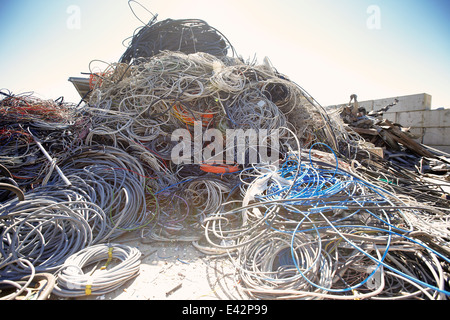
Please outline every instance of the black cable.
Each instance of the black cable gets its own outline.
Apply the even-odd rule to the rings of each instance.
[[[140,29],[132,38],[130,45],[120,59],[120,63],[131,63],[134,59],[142,57],[151,57],[156,55],[163,51],[167,51],[182,52],[188,54],[199,52],[203,52],[208,53],[217,57],[226,57],[228,53],[228,47],[234,50],[229,42],[224,35],[204,21],[197,19],[180,19],[178,20],[168,19],[158,22],[153,19],[148,24]]]

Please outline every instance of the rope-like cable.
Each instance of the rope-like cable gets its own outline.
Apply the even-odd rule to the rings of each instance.
[[[76,297],[94,295],[102,295],[113,291],[118,288],[131,279],[139,275],[141,252],[136,248],[120,244],[113,244],[101,244],[88,247],[70,256],[58,272],[57,281],[53,293],[62,297]],[[91,271],[85,269],[94,267]],[[101,262],[103,267],[98,268]],[[118,262],[113,261],[118,259]]]

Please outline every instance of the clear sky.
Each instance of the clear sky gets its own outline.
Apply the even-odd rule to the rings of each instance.
[[[433,108],[450,106],[450,0],[207,0],[139,0],[150,13],[135,3],[131,4],[140,19],[148,23],[153,14],[158,14],[158,20],[188,18],[202,19],[222,32],[245,59],[256,57],[261,62],[266,55],[276,69],[300,85],[323,106],[348,102],[351,94],[356,93],[360,101],[428,92],[433,98]],[[16,94],[32,91],[39,97],[53,99],[64,96],[66,101],[79,102],[80,97],[67,78],[82,76],[80,72],[88,72],[91,60],[117,62],[126,49],[123,44],[142,23],[134,16],[126,0],[0,0],[0,88],[9,90]],[[101,70],[106,64],[95,63]]]

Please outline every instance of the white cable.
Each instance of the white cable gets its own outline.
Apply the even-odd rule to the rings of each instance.
[[[137,248],[121,244],[99,244],[84,249],[69,257],[57,274],[57,280],[53,292],[55,295],[63,297],[77,297],[93,295],[102,295],[113,291],[123,285],[128,281],[139,275],[141,260],[141,253]],[[93,264],[95,269],[86,271],[87,268],[92,268]],[[98,267],[102,261],[104,266]],[[115,259],[120,261],[116,264]]]

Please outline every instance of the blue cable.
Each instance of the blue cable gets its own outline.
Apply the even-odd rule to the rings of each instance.
[[[306,165],[295,160],[288,160],[279,168],[278,173],[281,177],[293,183],[291,187],[283,186],[276,182],[268,183],[265,195],[259,195],[255,198],[261,201],[263,207],[265,201],[274,201],[274,203],[267,207],[264,216],[273,212],[276,207],[282,205],[287,211],[299,214],[303,216],[294,230],[279,229],[274,227],[268,220],[266,223],[270,229],[286,234],[291,234],[291,258],[300,275],[311,285],[322,290],[339,293],[347,292],[358,288],[367,283],[382,266],[408,279],[413,282],[446,295],[450,295],[448,291],[440,289],[423,281],[414,278],[387,264],[385,260],[390,248],[393,235],[400,236],[422,247],[450,263],[450,260],[438,252],[421,243],[410,238],[398,232],[410,232],[391,223],[390,218],[394,213],[381,209],[380,215],[364,207],[388,203],[395,207],[395,212],[403,218],[403,211],[390,201],[389,197],[397,198],[390,192],[339,169],[337,156],[331,148],[321,142],[314,145],[322,145],[330,149],[336,160],[336,166],[334,170],[314,168],[311,156],[312,146],[309,155],[310,165]],[[295,257],[294,241],[297,233],[312,232],[317,233],[317,241],[320,245],[322,241],[319,230],[332,229],[353,247],[376,263],[376,267],[367,277],[357,284],[347,288],[339,289],[325,288],[309,280],[305,275],[320,259],[315,259],[314,263],[305,270],[301,270]],[[368,229],[372,231],[383,232],[388,234],[384,253],[380,259],[373,257],[344,236],[338,229],[340,228]],[[342,225],[336,224],[347,220],[363,210],[387,227],[386,229],[363,225]],[[349,215],[331,222],[323,215],[324,212],[338,210],[348,210],[351,205],[362,207]],[[309,216],[319,214],[330,224],[326,226],[317,226]],[[348,195],[348,199],[343,201],[331,201],[327,199],[343,192]],[[314,206],[307,211],[299,210],[294,206],[307,204]],[[300,230],[300,228],[307,219],[312,224],[312,228]],[[354,198],[357,192],[363,192],[365,196],[361,202]],[[275,200],[296,199],[291,202],[276,203]],[[370,201],[364,198],[372,194],[378,198],[371,197]],[[293,179],[296,170],[300,170],[295,181]],[[284,256],[282,261],[284,266],[287,263]],[[302,197],[306,201],[301,201]],[[321,263],[321,268],[325,267]]]

